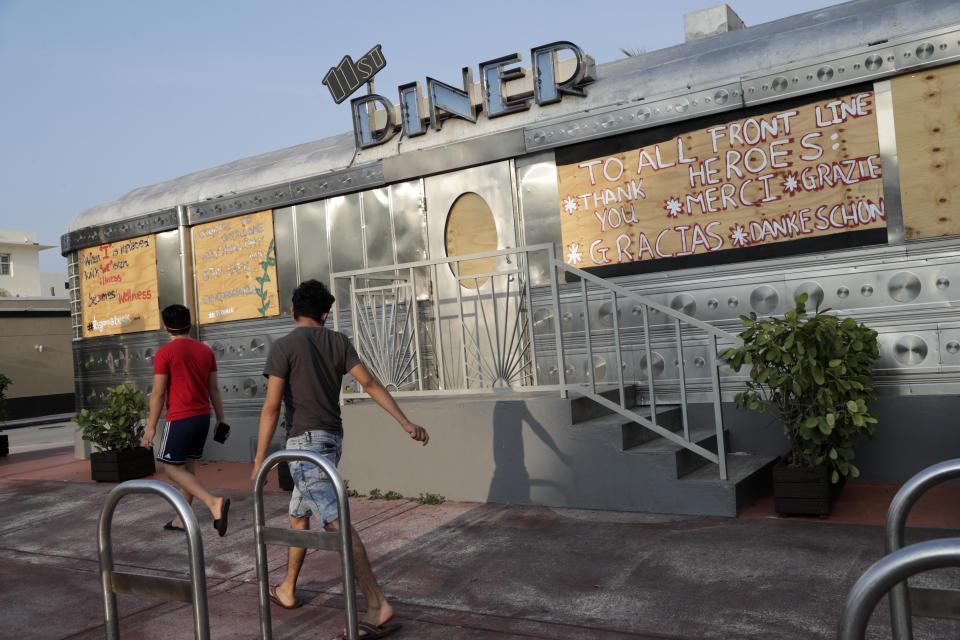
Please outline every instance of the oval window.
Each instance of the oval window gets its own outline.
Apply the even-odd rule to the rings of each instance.
[[[482,197],[475,193],[469,192],[458,197],[448,212],[445,235],[445,244],[448,257],[492,251],[498,249],[498,240],[496,223],[491,209]],[[496,262],[495,256],[449,264],[455,276],[459,273],[461,285],[467,288],[480,288],[488,278],[478,278],[464,277],[492,272]]]

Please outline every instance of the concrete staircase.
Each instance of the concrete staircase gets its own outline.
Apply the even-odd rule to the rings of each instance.
[[[663,513],[709,515],[735,517],[741,508],[750,504],[770,486],[774,457],[729,451],[729,431],[724,429],[728,479],[720,480],[718,466],[686,448],[658,435],[640,424],[612,411],[588,398],[580,396],[569,400],[573,431],[599,439],[618,452],[612,466],[629,465],[629,475],[633,480],[619,496],[607,495],[606,502],[613,502],[612,508]],[[656,424],[682,434],[682,417],[680,406],[658,406]],[[691,440],[705,449],[717,452],[717,435],[713,425],[691,425],[690,430]],[[635,390],[629,386],[626,391],[627,407],[649,419],[650,406],[638,406]],[[606,390],[601,395],[614,402],[619,402],[619,390]]]

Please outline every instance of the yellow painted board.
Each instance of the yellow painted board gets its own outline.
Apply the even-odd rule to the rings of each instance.
[[[960,63],[896,77],[891,81],[905,239],[915,239],[960,234],[960,118]]]
[[[279,315],[280,311],[278,302],[275,245],[272,210],[254,213],[194,226],[192,235],[198,296],[198,323],[205,324],[226,321]]]
[[[80,250],[78,256],[80,271],[80,288],[82,304],[83,337],[90,337],[160,329],[156,256],[156,239],[154,235],[148,235]]]
[[[645,147],[558,166],[561,228],[566,263],[582,268],[707,253],[863,229],[884,228],[886,223],[882,192],[882,179],[873,92],[862,92],[744,118],[694,131]]]

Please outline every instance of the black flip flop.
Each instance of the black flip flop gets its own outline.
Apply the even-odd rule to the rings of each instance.
[[[376,625],[363,621],[358,621],[358,630],[362,633],[358,636],[362,640],[374,640],[386,637],[399,630],[403,626],[397,622],[388,622],[382,625]],[[334,640],[346,640],[347,636],[343,635],[334,638]]]
[[[290,610],[300,608],[303,604],[302,600],[296,599],[292,605],[287,605],[282,602],[277,595],[276,586],[270,586],[268,594],[270,601],[282,608]]]
[[[173,519],[162,526],[163,530],[172,531],[180,531],[182,532],[186,530],[182,527],[178,527],[173,525]]]
[[[213,520],[213,525],[220,537],[225,536],[228,526],[228,515],[230,504],[230,499],[227,498],[223,501],[221,518]]]

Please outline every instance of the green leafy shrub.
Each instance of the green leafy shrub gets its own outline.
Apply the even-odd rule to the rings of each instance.
[[[853,463],[856,445],[861,435],[873,439],[878,415],[867,409],[877,396],[872,377],[872,362],[878,358],[879,345],[876,332],[850,318],[842,321],[818,308],[812,316],[806,312],[807,294],[801,294],[795,307],[782,318],[759,318],[754,314],[740,317],[746,330],[739,334],[743,345],[729,350],[722,355],[736,372],[746,365],[750,367],[750,377],[746,382],[747,390],[735,395],[737,405],[748,410],[765,411],[768,404],[777,408],[791,446],[787,462],[790,466],[811,467],[825,465],[831,473],[831,482],[838,483],[841,476],[858,477],[860,472]]]
[[[116,387],[108,388],[104,406],[92,412],[84,408],[74,420],[81,429],[83,439],[91,442],[101,450],[106,451],[122,450],[140,446],[146,426],[143,415],[149,407],[146,397],[132,385],[122,384]]]
[[[429,493],[420,493],[418,497],[413,500],[418,503],[423,505],[430,504],[440,504],[445,502],[445,497],[441,495],[437,494]]]
[[[383,499],[383,495],[379,488],[372,488],[368,494],[368,499],[373,500]]]
[[[7,418],[7,408],[6,389],[12,384],[12,380],[8,377],[1,373],[0,374],[0,420],[3,420]]]

